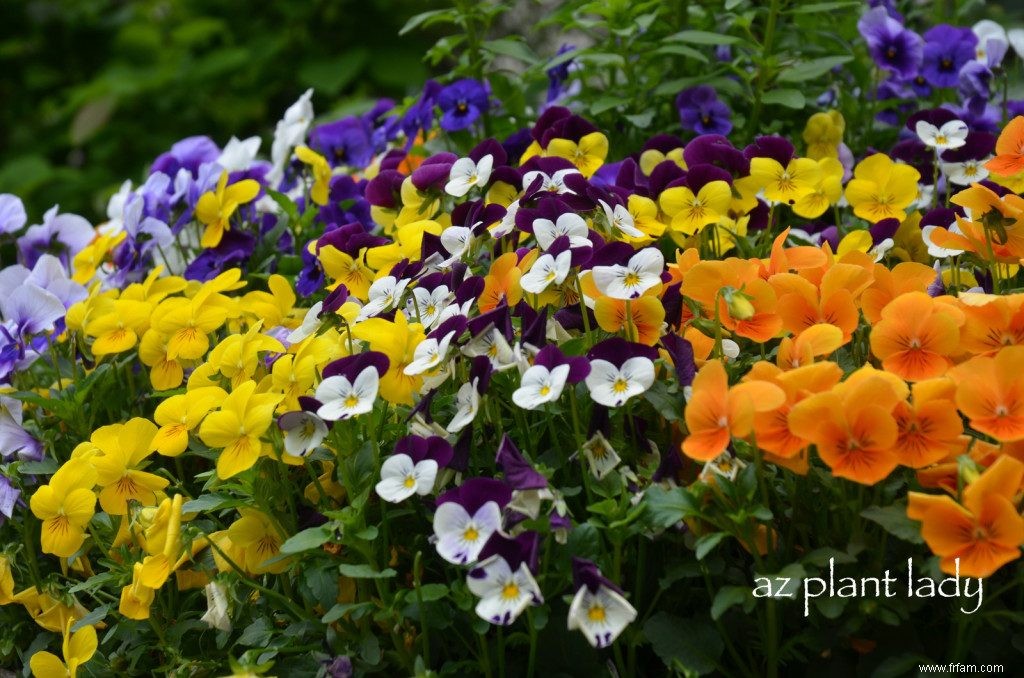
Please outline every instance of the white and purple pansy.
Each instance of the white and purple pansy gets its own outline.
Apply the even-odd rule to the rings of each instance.
[[[573,557],[573,574],[576,593],[570,606],[567,620],[568,630],[580,630],[593,647],[601,648],[610,646],[626,627],[637,618],[637,610],[626,600],[621,589],[605,577],[593,562],[583,559]]]
[[[457,315],[448,319],[429,334],[417,345],[414,351],[413,360],[402,370],[406,375],[413,376],[434,370],[446,359],[452,342],[460,337],[466,326],[465,316]]]
[[[585,380],[587,386],[594,401],[607,407],[619,407],[632,397],[643,394],[653,385],[655,377],[654,361],[657,357],[657,349],[616,337],[604,341],[594,346],[588,354],[591,370]]]
[[[416,494],[423,496],[428,494],[433,490],[439,469],[448,465],[454,454],[452,446],[443,438],[436,436],[422,437],[415,434],[404,437],[397,442],[393,453],[383,464],[381,470],[381,479],[375,486],[376,493],[387,502],[398,503]]]
[[[665,264],[663,255],[657,248],[649,247],[633,253],[626,264],[600,265],[592,267],[592,273],[594,284],[601,293],[614,299],[627,300],[635,299],[651,288],[661,284]]]
[[[433,528],[438,552],[441,557],[454,564],[467,565],[475,562],[490,537],[501,528],[503,508],[511,501],[512,488],[502,481],[483,477],[474,477],[466,480],[458,487],[452,489],[439,496],[433,520]]]
[[[378,392],[380,377],[387,372],[390,362],[385,354],[373,351],[369,351],[339,359],[326,366],[323,372],[323,379],[316,389],[315,398],[322,403],[315,414],[327,421],[335,421],[349,418],[371,411]]]
[[[322,405],[320,401],[308,396],[300,396],[298,400],[302,410],[287,412],[278,417],[278,426],[285,433],[284,440],[285,453],[293,457],[302,458],[307,456],[315,450],[325,438],[331,426],[331,422],[326,422],[316,414]]]
[[[503,473],[505,482],[513,488],[512,497],[509,508],[532,519],[539,517],[541,501],[554,498],[544,475],[536,471],[507,434],[503,434],[496,456],[496,463]]]
[[[566,384],[576,384],[585,379],[591,370],[590,365],[585,357],[566,357],[556,345],[550,344],[539,350],[533,364],[522,374],[520,387],[512,395],[513,403],[524,409],[533,410],[547,403],[558,400]]]
[[[491,536],[485,548],[480,555],[480,562],[468,573],[467,584],[471,592],[480,598],[475,609],[479,617],[493,624],[504,626],[510,625],[531,605],[543,604],[543,597],[533,574],[536,569],[539,537],[536,532],[525,532],[514,538],[508,538],[498,534]]]

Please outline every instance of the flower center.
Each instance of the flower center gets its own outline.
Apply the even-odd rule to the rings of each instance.
[[[624,393],[628,390],[628,382],[620,376],[614,383],[612,388],[614,392],[619,394]]]
[[[416,486],[416,481],[413,475],[407,475],[403,482],[403,486],[410,489]]]
[[[551,390],[550,386],[546,385],[543,385],[539,390],[540,395],[542,396],[546,396],[550,394]]]
[[[344,404],[346,408],[352,408],[356,407],[359,403],[359,398],[354,394],[349,394],[345,399]]]
[[[639,285],[640,281],[640,276],[636,273],[631,271],[625,275],[624,280],[624,285],[630,287]]]
[[[502,598],[506,600],[514,600],[518,598],[520,594],[520,590],[517,584],[513,582],[508,582],[503,587],[501,593]]]
[[[603,622],[606,618],[606,610],[601,604],[595,604],[588,610],[587,615],[589,621],[594,622]]]
[[[464,531],[463,536],[463,540],[467,542],[474,542],[478,540],[479,536],[479,532],[474,526],[470,525]]]

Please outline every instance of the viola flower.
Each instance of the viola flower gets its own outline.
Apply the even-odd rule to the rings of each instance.
[[[437,541],[436,545],[438,552],[445,560],[454,564],[468,565],[476,561],[488,540],[501,526],[501,512],[511,499],[511,488],[500,481],[488,478],[471,478],[438,497],[437,508],[433,520],[433,528]]]
[[[670,228],[686,236],[693,235],[709,225],[718,222],[727,212],[732,200],[732,192],[728,183],[720,180],[713,180],[703,185],[696,193],[688,186],[674,186],[665,190],[659,197],[659,203],[665,214],[671,218]]]
[[[17,196],[5,193],[0,195],[0,234],[8,234],[15,233],[21,229],[27,221],[27,215],[22,200]]]
[[[378,278],[370,286],[367,293],[368,302],[360,309],[357,322],[379,315],[398,306],[405,291],[410,281],[406,279],[398,280],[394,276],[389,275]]]
[[[301,458],[306,457],[316,449],[327,435],[329,430],[326,422],[312,411],[297,411],[287,412],[278,418],[278,427],[285,432],[284,441],[284,452],[292,457]],[[315,406],[315,402],[310,405]]]
[[[651,355],[656,356],[656,352],[644,346],[628,342],[622,339],[614,338],[604,341],[593,347],[588,355],[590,359],[590,371],[585,380],[591,396],[596,403],[609,407],[619,407],[632,397],[643,394],[653,385],[655,378],[654,364]]]
[[[384,500],[393,503],[398,503],[416,494],[423,496],[429,494],[433,489],[438,470],[438,463],[432,459],[424,459],[414,463],[412,459],[406,454],[396,454],[386,459],[381,468],[381,479],[375,486],[376,493]]]
[[[894,413],[899,431],[896,448],[901,463],[912,468],[924,468],[941,461],[961,448],[963,425],[954,401],[956,384],[947,378],[919,381],[911,387],[911,402],[901,402]]]
[[[534,235],[541,248],[546,251],[550,249],[555,240],[561,237],[569,237],[569,248],[591,247],[593,246],[589,238],[589,231],[586,221],[576,213],[567,212],[558,216],[555,221],[547,218],[535,218],[532,225]]]
[[[279,558],[281,545],[285,539],[269,516],[259,511],[248,508],[239,508],[240,517],[228,528],[227,535],[233,547],[238,549],[241,557],[234,561],[246,572],[253,575],[270,574],[281,574],[291,566],[291,558]]]
[[[284,395],[271,393],[256,393],[256,382],[248,380],[237,387],[224,399],[219,410],[206,416],[200,427],[199,436],[208,447],[222,449],[217,460],[217,473],[219,478],[226,479],[251,468],[264,452],[265,443],[260,439],[273,422],[273,412]]]
[[[258,195],[261,189],[259,183],[251,179],[244,179],[228,186],[229,173],[222,171],[215,190],[201,195],[195,209],[196,218],[206,226],[201,241],[202,247],[209,248],[217,246],[230,226],[230,219],[240,205],[250,202]]]
[[[604,163],[608,153],[609,145],[607,137],[599,132],[592,132],[583,136],[577,141],[560,138],[554,138],[549,141],[545,150],[547,156],[563,158],[573,163],[582,175],[588,179],[593,176]]]
[[[921,73],[930,85],[937,87],[955,87],[958,82],[958,74],[964,65],[975,58],[975,49],[978,39],[970,29],[954,27],[947,24],[939,24],[930,29],[924,34],[923,61]]]
[[[325,367],[323,373],[323,379],[317,387],[314,398],[321,403],[315,414],[322,419],[329,421],[343,420],[372,411],[379,389],[381,376],[388,371],[391,360],[384,354],[373,350],[337,360]]]
[[[204,417],[226,398],[227,394],[220,386],[192,388],[187,393],[172,396],[163,400],[157,407],[152,418],[160,428],[152,439],[153,449],[160,454],[171,457],[180,456],[187,448],[190,434],[200,423]]]
[[[675,100],[675,105],[678,112],[683,129],[700,135],[709,134],[728,135],[733,127],[730,118],[731,112],[727,105],[719,100],[713,87],[706,85],[699,85],[680,91]]]
[[[748,381],[729,388],[727,374],[720,360],[709,360],[698,372],[692,384],[693,391],[685,410],[685,419],[689,433],[682,443],[682,451],[691,458],[700,461],[709,461],[719,456],[727,447],[732,438],[743,438],[752,432],[756,413],[775,410],[785,402],[785,394],[777,385],[764,381]]]
[[[630,208],[619,204],[615,204],[614,208],[602,199],[599,199],[598,202],[602,208],[610,230],[613,234],[620,233],[628,238],[643,238],[651,234],[637,228],[636,224],[636,220]],[[630,202],[629,204],[634,207],[639,205],[639,203]],[[634,196],[630,196],[631,202]]]
[[[628,300],[637,298],[653,287],[661,284],[661,276],[665,266],[664,257],[658,248],[650,247],[641,250],[632,256],[626,265],[617,264],[609,266],[594,266],[592,270],[594,284],[601,293],[615,299]]]
[[[959,409],[969,420],[973,428],[1002,442],[1024,440],[1024,400],[1019,392],[1017,376],[1024,365],[1024,347],[1011,346],[1002,349],[993,357],[977,356],[951,369],[949,375],[957,385],[956,402]]]
[[[901,22],[891,17],[883,7],[876,7],[863,14],[858,22],[858,29],[866,41],[870,55],[879,67],[890,71],[905,82],[917,74],[922,62],[924,51],[924,45],[921,36],[905,28]]]
[[[937,127],[926,120],[918,120],[915,129],[917,135],[925,145],[935,149],[936,153],[947,150],[956,149],[965,145],[968,134],[968,127],[962,120],[951,120]]]
[[[512,395],[513,402],[524,409],[533,410],[547,403],[558,400],[566,384],[574,384],[584,380],[589,373],[590,366],[586,359],[581,357],[567,358],[555,345],[551,344],[541,349],[535,358],[534,364],[523,373],[520,386]]]
[[[937,301],[924,292],[908,292],[897,297],[881,310],[881,319],[875,324],[870,335],[871,350],[881,360],[884,369],[909,381],[916,381],[942,376],[952,364],[952,358],[960,354],[960,328],[965,322],[964,314],[954,307]]]
[[[87,458],[73,458],[61,466],[54,474],[47,485],[40,486],[30,498],[31,512],[42,521],[40,546],[42,551],[67,559],[80,548],[85,540],[85,530],[95,512],[96,497],[92,489],[96,483],[97,473]]]
[[[403,368],[404,375],[415,376],[435,369],[446,359],[451,343],[461,334],[465,326],[465,319],[461,316],[455,316],[445,322],[416,346],[412,361]]]
[[[23,264],[32,269],[40,257],[47,253],[55,255],[67,271],[76,255],[88,245],[96,235],[96,231],[84,217],[69,213],[59,214],[59,206],[55,205],[43,215],[43,224],[32,225],[16,240]],[[19,218],[15,209],[15,219]]]
[[[72,633],[71,629],[76,623],[75,618],[68,618],[63,629],[63,643],[62,647],[63,661],[55,655],[47,651],[38,651],[32,655],[29,664],[32,673],[35,678],[76,678],[79,668],[90,660],[97,650],[98,640],[95,626],[87,625]]]
[[[525,292],[537,295],[545,291],[551,284],[560,285],[566,280],[572,265],[572,251],[567,248],[555,254],[547,252],[538,257],[531,267],[520,279],[520,285]]]
[[[912,167],[899,163],[895,163],[886,155],[878,153],[864,159],[856,166],[853,179],[847,184],[845,195],[857,216],[873,223],[889,218],[895,218],[901,221],[906,218],[906,208],[910,206],[918,196],[918,182],[921,174]]]
[[[467,129],[482,115],[488,112],[490,105],[490,97],[487,86],[476,80],[467,78],[455,82],[442,88],[437,96],[437,105],[442,110],[441,127],[446,131],[452,132]]]
[[[541,193],[574,195],[575,191],[568,187],[566,183],[566,178],[572,176],[581,174],[577,168],[570,169],[559,169],[550,174],[541,170],[532,170],[525,173],[522,180],[523,190],[529,190],[536,184],[535,190]]]
[[[1007,124],[999,136],[995,148],[996,157],[986,162],[985,167],[994,174],[1003,177],[1016,175],[1024,171],[1024,116],[1017,116]]]
[[[605,577],[593,562],[576,557],[572,560],[574,584],[576,591],[567,616],[568,630],[580,630],[594,648],[602,648],[610,646],[626,627],[637,618],[638,612],[624,597],[622,589]]]
[[[535,556],[538,538],[536,533],[525,533],[514,539],[505,538],[499,534],[491,536],[485,551],[480,553],[481,560],[468,574],[467,585],[471,592],[482,599],[477,603],[475,610],[479,617],[491,623],[506,626],[512,624],[529,606],[543,604],[543,597],[530,569]]]
[[[963,490],[963,506],[946,495],[930,495],[914,492],[909,493],[907,515],[913,520],[921,521],[921,535],[930,548],[940,559],[940,567],[946,574],[980,578],[990,576],[1005,564],[1020,558],[1020,546],[1024,539],[1024,521],[1013,502],[1024,476],[1024,464],[1008,455],[1001,455],[989,468]]]
[[[597,480],[601,480],[615,469],[622,460],[602,433],[598,430],[583,446],[582,452],[588,463],[591,472]]]
[[[329,198],[329,186],[332,175],[332,170],[326,159],[307,146],[298,146],[294,151],[299,160],[310,167],[313,178],[313,183],[310,189],[310,197],[316,205],[327,205]]]
[[[445,187],[445,192],[455,197],[463,197],[474,187],[485,188],[490,178],[494,163],[494,156],[486,153],[479,161],[475,161],[471,158],[460,158],[451,167],[448,181]]]
[[[92,457],[91,462],[97,473],[96,484],[102,487],[99,498],[101,508],[111,515],[124,515],[128,513],[129,502],[137,502],[144,506],[153,506],[157,504],[164,488],[170,483],[168,479],[140,470],[145,460],[153,450],[152,443],[157,432],[156,426],[146,419],[134,418],[124,424],[118,424],[102,427],[93,432],[90,440],[101,453]]]

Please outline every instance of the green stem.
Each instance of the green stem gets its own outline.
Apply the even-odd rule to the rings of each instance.
[[[430,647],[429,628],[425,618],[421,585],[422,573],[422,551],[417,551],[414,561],[414,565],[413,569],[415,593],[417,602],[417,608],[420,622],[424,662],[429,671],[431,666]]]
[[[777,20],[781,9],[781,0],[771,0],[769,10],[761,52],[761,58],[758,70],[753,99],[753,107],[748,126],[751,138],[758,129],[763,106],[763,97],[765,86],[770,75],[766,67],[766,63],[773,51]]]

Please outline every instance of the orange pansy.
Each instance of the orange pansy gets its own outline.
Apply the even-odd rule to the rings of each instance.
[[[960,328],[964,322],[964,314],[953,305],[939,302],[924,292],[911,292],[899,296],[885,306],[870,336],[870,342],[873,354],[881,359],[884,369],[910,381],[914,381],[941,376],[951,365],[951,357],[959,353]]]
[[[950,370],[949,375],[957,383],[956,402],[961,412],[968,417],[973,428],[1003,442],[1024,439],[1024,382],[1019,378],[1024,368],[1024,347],[1015,346],[1002,349],[995,357],[977,356]]]
[[[497,258],[492,264],[489,272],[484,281],[484,289],[479,298],[479,308],[482,313],[496,308],[504,298],[510,306],[517,304],[522,299],[522,290],[519,283],[523,271],[518,267],[518,255],[514,252],[509,252]]]
[[[991,173],[1003,176],[1011,176],[1024,171],[1024,116],[1017,116],[1006,125],[997,140],[995,151],[997,156],[987,162],[985,166]]]
[[[894,412],[899,432],[895,448],[901,464],[914,468],[923,468],[948,457],[950,453],[961,449],[960,437],[963,432],[963,425],[954,403],[955,385],[950,379],[941,378],[920,381],[912,387],[912,401],[899,403]]]

